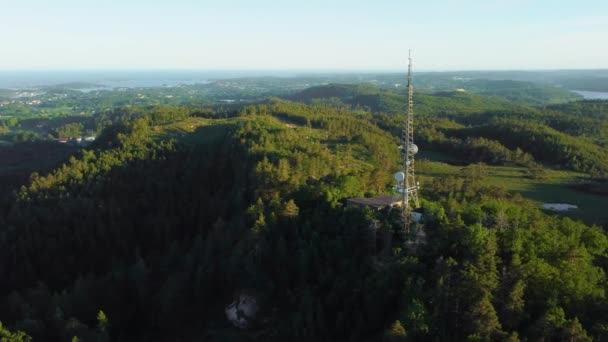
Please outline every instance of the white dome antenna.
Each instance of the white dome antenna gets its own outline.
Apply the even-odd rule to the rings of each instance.
[[[398,182],[400,183],[404,181],[405,179],[405,173],[401,172],[396,172],[394,175],[394,179]]]

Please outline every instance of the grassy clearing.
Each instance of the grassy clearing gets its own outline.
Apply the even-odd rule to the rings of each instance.
[[[447,153],[440,152],[434,151],[423,150],[418,153],[416,157],[419,160],[427,160],[431,161],[448,163],[453,164],[458,164],[463,161],[454,156]]]
[[[172,124],[160,126],[154,128],[156,137],[161,140],[170,139],[175,139],[181,142],[189,145],[211,143],[221,140],[229,131],[233,127],[242,119],[238,118],[228,119],[189,118]]]
[[[481,181],[487,185],[501,186],[513,192],[520,193],[523,197],[527,198],[540,207],[545,203],[566,203],[578,205],[579,209],[561,213],[564,215],[590,223],[596,223],[600,224],[608,222],[608,197],[588,193],[571,189],[569,185],[580,182],[585,175],[577,172],[554,170],[546,170],[547,178],[540,180],[532,179],[525,177],[526,168],[509,166],[488,166],[488,175]],[[417,164],[417,171],[422,186],[436,177],[463,176],[462,167],[451,165],[443,162],[424,160],[419,160]]]
[[[182,120],[178,122],[166,125],[154,127],[154,132],[157,137],[162,139],[171,138],[179,138],[194,132],[197,129],[202,126],[206,126],[210,124],[211,120],[203,118],[187,118],[189,119]]]

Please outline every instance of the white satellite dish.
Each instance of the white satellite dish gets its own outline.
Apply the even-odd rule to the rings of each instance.
[[[409,152],[412,154],[416,154],[418,153],[418,149],[417,145],[413,144],[411,144],[409,148]]]
[[[405,174],[402,172],[398,172],[394,174],[394,179],[398,182],[403,182],[405,179]]]

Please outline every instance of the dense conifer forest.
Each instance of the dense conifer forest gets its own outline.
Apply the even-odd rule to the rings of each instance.
[[[449,165],[462,167],[459,173],[423,178],[421,194],[425,243],[409,249],[400,230],[397,210],[346,209],[346,198],[391,193],[392,174],[398,168],[398,137],[406,101],[402,91],[357,85],[327,85],[285,95],[232,105],[208,103],[118,105],[79,119],[51,118],[46,137],[28,117],[4,125],[10,147],[0,146],[0,154],[9,157],[38,145],[48,147],[30,152],[48,156],[38,166],[6,168],[0,191],[0,341],[288,341],[608,341],[607,267],[608,263],[607,219],[579,219],[545,211],[524,194],[509,190],[508,184],[487,183],[488,168],[515,167],[524,171],[518,177],[549,182],[553,171],[577,174],[577,191],[588,194],[592,188],[600,207],[608,202],[603,192],[608,176],[607,101],[581,101],[543,106],[517,96],[525,91],[496,95],[503,83],[486,86],[488,94],[449,91],[416,94],[416,141],[421,149],[452,158]],[[226,319],[225,307],[243,295],[254,298],[259,309],[244,327],[236,327]],[[96,142],[82,147],[64,146],[49,140],[96,132]],[[420,167],[423,174],[426,165],[441,165],[441,158],[421,158]]]

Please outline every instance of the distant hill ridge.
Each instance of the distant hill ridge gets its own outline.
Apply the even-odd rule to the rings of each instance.
[[[473,79],[447,83],[443,88],[430,88],[424,85],[418,88],[417,97],[422,91],[427,95],[431,95],[464,99],[471,99],[476,95],[481,95],[495,97],[515,102],[520,105],[535,106],[542,106],[558,104],[583,99],[580,95],[558,87],[522,81]],[[327,84],[306,89],[289,97],[291,100],[309,103],[321,99],[340,99],[342,103],[351,105],[370,106],[371,111],[384,111],[389,112],[402,110],[395,107],[396,103],[392,104],[391,102],[405,101],[405,87],[400,84],[393,89],[381,88],[371,85]],[[500,107],[512,107],[503,102]],[[379,100],[373,97],[384,97]]]
[[[407,100],[406,95],[395,91],[364,85],[329,84],[329,85],[312,87],[288,97],[292,101],[311,103],[345,105],[364,108],[374,112],[396,113],[405,112]],[[489,110],[501,110],[517,108],[524,106],[498,97],[484,96],[458,91],[444,91],[433,94],[421,93],[415,93],[416,113],[420,115],[428,115],[436,113],[475,113]]]

